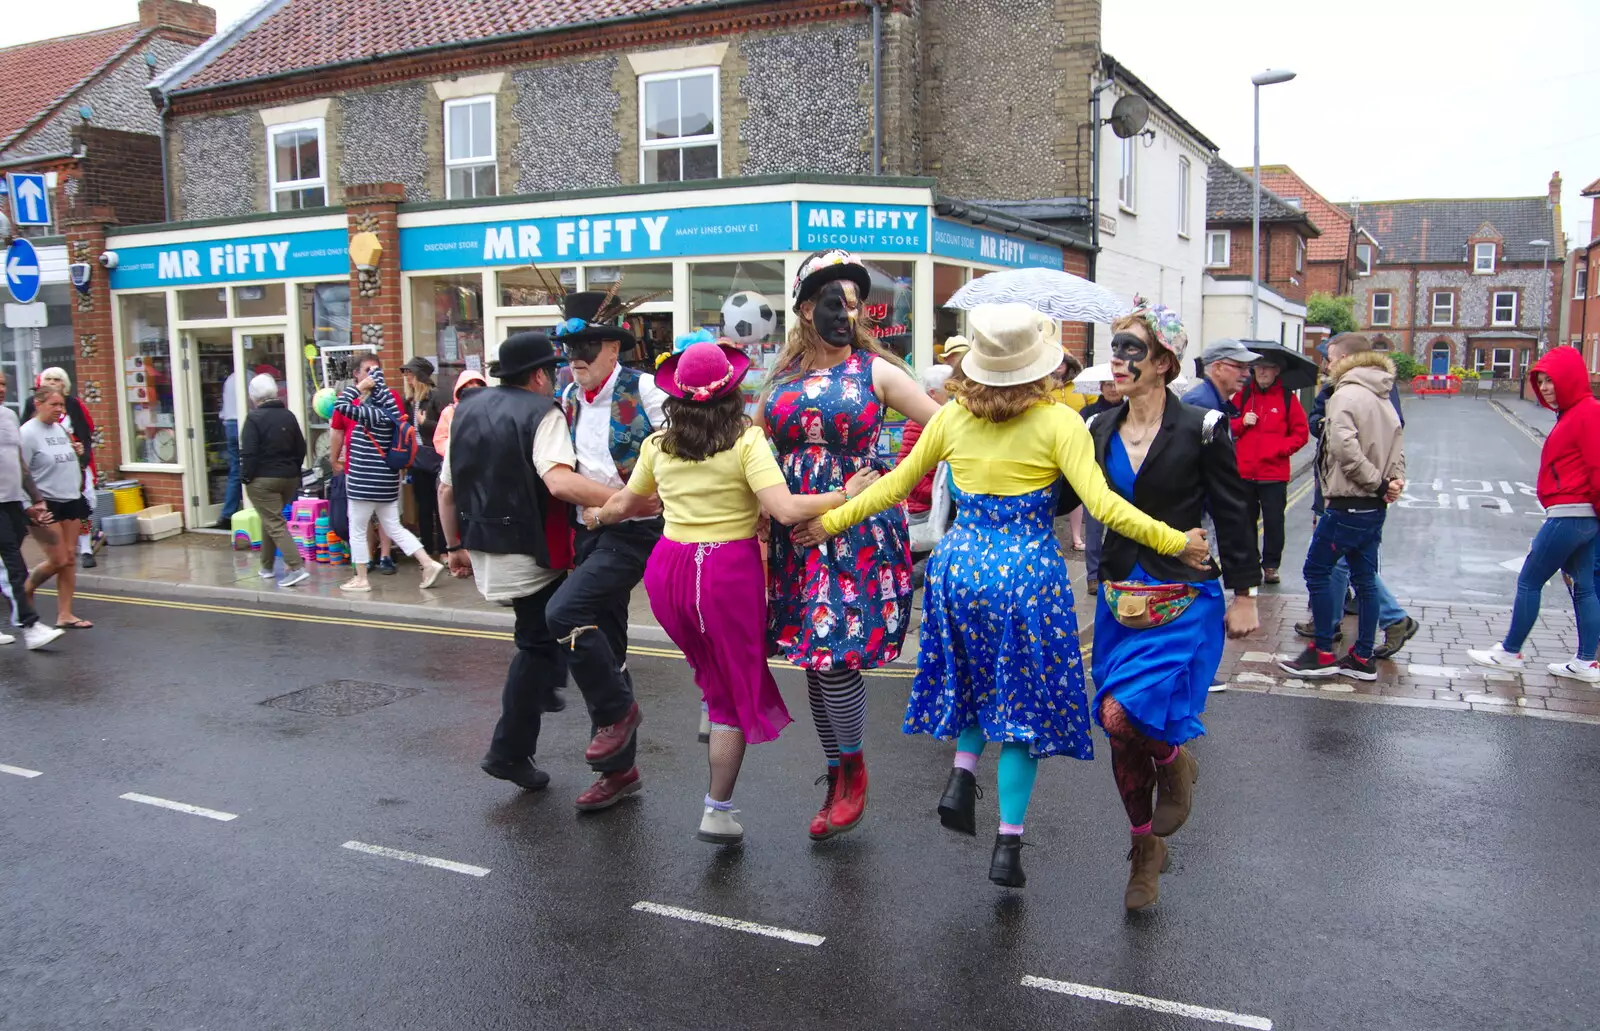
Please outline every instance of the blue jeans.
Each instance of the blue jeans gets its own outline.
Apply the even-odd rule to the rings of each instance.
[[[1595,659],[1597,643],[1600,639],[1600,601],[1595,596],[1594,583],[1597,538],[1600,534],[1600,520],[1593,517],[1547,518],[1534,538],[1519,576],[1510,629],[1502,644],[1507,651],[1519,653],[1538,616],[1544,586],[1558,570],[1565,571],[1573,580],[1572,592],[1578,628],[1578,659],[1586,661]]]
[[[1341,558],[1346,559],[1358,601],[1358,633],[1353,651],[1359,658],[1370,659],[1375,643],[1378,621],[1377,568],[1386,510],[1351,512],[1329,508],[1316,525],[1303,569],[1304,578],[1310,595],[1316,631],[1315,645],[1320,651],[1331,652],[1334,634],[1342,613],[1343,595],[1334,596],[1331,589],[1334,568]]]
[[[220,515],[222,519],[229,519],[243,507],[239,433],[239,424],[237,420],[223,420],[224,435],[228,466],[228,481]]]
[[[1398,603],[1379,574],[1377,581],[1379,615],[1378,622],[1380,628],[1386,629],[1391,626],[1404,622],[1408,614]],[[1347,592],[1350,579],[1350,572],[1348,562],[1341,558],[1333,570],[1329,589],[1337,605],[1342,606]]]

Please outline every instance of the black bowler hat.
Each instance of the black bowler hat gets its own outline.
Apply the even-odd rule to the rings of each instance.
[[[542,332],[528,331],[511,335],[501,344],[496,361],[489,362],[489,374],[500,379],[507,379],[538,368],[555,366],[560,360],[547,335]]]
[[[617,304],[615,292],[584,291],[569,293],[563,299],[563,321],[555,329],[556,342],[564,347],[580,344],[616,340],[621,342],[622,350],[627,350],[636,345],[636,336],[620,322],[621,317],[638,304],[650,298],[642,298],[630,304]]]

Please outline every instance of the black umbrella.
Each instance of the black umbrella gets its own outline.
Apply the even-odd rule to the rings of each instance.
[[[1279,383],[1292,392],[1316,386],[1319,372],[1317,364],[1302,355],[1286,348],[1276,341],[1262,341],[1245,340],[1240,341],[1245,347],[1261,356],[1261,360],[1278,366],[1280,370]]]

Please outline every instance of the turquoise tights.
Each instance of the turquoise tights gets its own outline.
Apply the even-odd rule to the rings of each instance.
[[[1006,742],[1002,744],[997,770],[998,801],[1000,818],[1003,823],[1020,826],[1024,824],[1036,776],[1038,760],[1031,756],[1029,743],[1024,742]],[[982,729],[970,726],[957,737],[957,751],[981,755],[986,744]]]

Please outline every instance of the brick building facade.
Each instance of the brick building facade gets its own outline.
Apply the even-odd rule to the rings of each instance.
[[[1462,366],[1499,379],[1520,376],[1551,343],[1558,321],[1558,284],[1562,281],[1563,250],[1559,203],[1560,177],[1555,175],[1545,196],[1504,199],[1367,202],[1346,207],[1357,219],[1354,231],[1377,241],[1370,274],[1356,276],[1353,291],[1357,323],[1391,349],[1408,351],[1434,373]]]
[[[1266,339],[1295,350],[1303,350],[1307,299],[1310,294],[1308,248],[1319,239],[1319,232],[1305,211],[1263,186],[1261,193],[1261,227],[1259,261],[1260,300],[1256,331],[1251,333],[1254,180],[1248,175],[1219,159],[1209,167],[1205,232],[1205,319],[1207,338]]]
[[[1568,269],[1562,281],[1567,284],[1567,317],[1566,342],[1582,350],[1592,378],[1600,379],[1600,295],[1600,244],[1600,236],[1591,229],[1590,239],[1579,243],[1568,255]],[[1595,219],[1600,217],[1600,178],[1582,189],[1580,196],[1591,200],[1593,212],[1589,226],[1600,225]]]
[[[1319,234],[1307,243],[1305,282],[1307,294],[1320,292],[1336,296],[1346,295],[1358,270],[1358,255],[1368,253],[1358,248],[1371,243],[1370,239],[1360,238],[1353,228],[1354,219],[1351,213],[1330,202],[1286,165],[1266,165],[1260,169],[1262,185],[1287,203],[1303,212]]]

